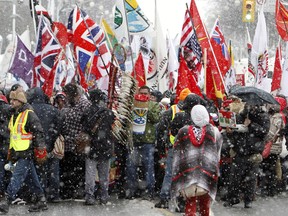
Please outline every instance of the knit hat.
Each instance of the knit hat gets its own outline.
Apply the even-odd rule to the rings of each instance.
[[[179,99],[180,101],[184,101],[185,99],[191,92],[189,89],[190,88],[186,88],[184,89],[180,92]]]
[[[11,100],[12,99],[17,100],[23,103],[27,103],[27,99],[24,92],[22,91],[11,91],[9,96]]]
[[[90,96],[89,98],[91,102],[99,103],[97,102],[101,101],[107,102],[108,101],[108,97],[106,95],[102,90],[98,89],[94,89],[90,91],[89,92],[89,96]]]
[[[206,108],[202,105],[196,105],[192,108],[191,113],[191,118],[193,122],[194,122],[196,126],[201,127],[202,127],[209,124],[209,120],[210,120],[208,112]]]

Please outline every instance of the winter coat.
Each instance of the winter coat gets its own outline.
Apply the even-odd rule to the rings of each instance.
[[[232,131],[234,132],[227,135],[231,143],[231,146],[236,153],[236,154],[244,156],[248,156],[254,154],[262,153],[264,149],[265,142],[265,138],[268,133],[270,125],[270,120],[268,114],[259,108],[254,110],[249,110],[249,111],[245,108],[243,112],[237,115],[236,120],[237,118],[237,124],[243,124],[246,118],[250,119],[251,123],[248,126],[248,132],[239,132],[236,130]]]
[[[170,141],[170,131],[173,115],[173,111],[171,107],[170,108],[162,113],[159,123],[157,125],[157,148],[159,152],[160,155],[165,155],[165,152],[166,148],[172,147],[172,145]],[[180,113],[180,109],[178,105],[177,104],[178,108],[178,109]],[[176,112],[175,115],[177,114]],[[175,119],[175,116],[174,117]]]
[[[187,188],[192,185],[196,185],[208,191],[209,194],[212,199],[215,199],[217,187],[217,183],[219,174],[219,166],[220,154],[222,142],[222,137],[218,130],[210,124],[209,124],[203,128],[207,131],[203,133],[200,140],[204,141],[199,146],[195,145],[195,139],[197,141],[195,137],[191,136],[193,133],[193,125],[186,126],[180,129],[173,149],[173,161],[172,176],[173,180],[171,185],[172,197],[177,196],[177,193],[183,189]]]
[[[190,109],[189,113],[188,111],[186,111],[177,113],[171,124],[171,134],[174,136],[176,136],[179,130],[186,125],[191,125],[193,123],[191,119]]]
[[[47,148],[47,152],[51,152],[53,150],[55,142],[59,134],[60,130],[60,114],[59,110],[54,107],[50,104],[47,104],[47,97],[44,93],[41,88],[37,87],[32,89],[28,92],[28,101],[31,105],[33,107],[34,111],[40,120],[44,131],[45,139],[45,143]]]
[[[98,106],[98,105],[94,103],[87,109],[86,109],[81,119],[84,131],[91,135],[92,138],[90,151],[88,157],[91,159],[110,159],[113,153],[114,143],[114,138],[112,132],[112,125],[114,122],[115,117],[113,112],[110,109]],[[94,134],[92,130],[97,123],[99,125]]]
[[[274,114],[270,117],[270,127],[269,132],[266,138],[266,141],[272,141],[272,144],[270,152],[271,154],[275,154],[279,155],[282,151],[282,142],[284,137],[280,135],[280,133],[285,126],[284,123],[282,115],[279,112]]]
[[[140,146],[143,144],[155,144],[156,138],[156,129],[155,124],[159,122],[160,116],[160,112],[161,112],[159,104],[157,102],[149,101],[148,108],[147,116],[147,120],[144,134],[133,134],[133,142],[134,146]]]
[[[0,101],[0,156],[1,154],[0,159],[6,159],[8,151],[10,139],[10,133],[8,127],[9,121],[11,116],[10,111],[9,105],[4,102],[5,101]]]
[[[63,126],[62,127],[61,133],[64,137],[65,143],[65,152],[75,152],[76,150],[75,151],[76,146],[75,141],[76,136],[82,131],[83,127],[81,120],[82,117],[84,112],[91,104],[91,102],[84,98],[80,98],[78,102],[73,106],[67,108],[64,112]]]
[[[44,136],[44,132],[40,121],[38,117],[34,111],[28,113],[27,122],[25,126],[25,131],[27,132],[31,132],[33,136],[32,141],[32,142],[27,150],[23,151],[17,151],[17,152],[12,149],[11,154],[12,160],[18,160],[18,158],[24,158],[33,159],[34,157],[34,148],[38,148],[39,147],[41,148],[46,147],[45,142]],[[16,111],[15,110],[14,116],[14,120],[13,124],[14,124],[16,120],[18,115],[26,110],[33,110],[33,108],[30,104],[26,103]]]

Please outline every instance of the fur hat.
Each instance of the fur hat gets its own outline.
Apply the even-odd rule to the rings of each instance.
[[[27,99],[25,93],[22,91],[11,91],[9,96],[11,100],[12,99],[17,100],[25,104],[26,102],[27,104]]]

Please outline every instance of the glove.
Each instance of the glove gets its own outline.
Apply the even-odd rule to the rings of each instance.
[[[263,160],[263,158],[261,154],[259,153],[257,154],[253,154],[249,157],[249,161],[253,163],[258,164],[262,162]]]
[[[239,132],[243,132],[241,133],[248,132],[248,127],[243,124],[238,124],[236,125],[237,129],[236,127],[238,133]]]
[[[234,158],[236,156],[236,152],[231,148],[229,151],[229,154],[231,158]]]
[[[44,163],[47,159],[47,152],[46,148],[42,148],[38,147],[39,148],[34,148],[34,156],[37,163],[40,164]]]

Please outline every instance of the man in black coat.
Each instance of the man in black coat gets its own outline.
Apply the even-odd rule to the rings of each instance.
[[[60,131],[60,115],[59,110],[51,105],[48,98],[44,93],[40,87],[35,87],[27,91],[27,97],[28,101],[31,105],[33,107],[34,111],[39,118],[44,131],[45,141],[46,146],[48,154],[48,160],[42,165],[37,167],[37,170],[40,177],[41,184],[47,195],[48,201],[54,202],[58,202],[60,197],[59,194],[60,187],[59,166],[59,159],[53,155],[52,151],[54,147],[55,143]]]
[[[6,173],[4,167],[5,163],[7,162],[8,148],[9,148],[10,134],[8,127],[8,125],[10,117],[10,107],[6,98],[4,95],[0,95],[0,144],[1,142],[0,149],[0,197],[4,197],[4,193],[6,189],[6,187],[8,183],[6,180]]]
[[[227,136],[230,141],[231,146],[232,164],[230,174],[229,185],[227,197],[227,200],[224,204],[225,207],[234,205],[239,203],[241,192],[244,192],[244,208],[251,208],[254,195],[255,195],[257,175],[259,171],[259,165],[262,160],[262,153],[265,145],[264,140],[269,131],[270,125],[270,120],[267,112],[266,112],[259,106],[246,106],[243,111],[237,115],[237,124],[241,124],[241,127],[234,129],[226,128]]]
[[[94,198],[95,186],[96,170],[98,170],[99,182],[99,188],[100,204],[107,204],[108,200],[109,173],[110,167],[110,158],[112,157],[113,151],[114,141],[112,131],[112,126],[115,117],[113,112],[107,108],[107,96],[100,89],[96,89],[89,92],[90,100],[92,104],[89,108],[85,110],[84,114],[82,117],[81,121],[83,125],[84,131],[88,133],[92,138],[90,149],[85,160],[85,205],[95,205],[95,196]]]

